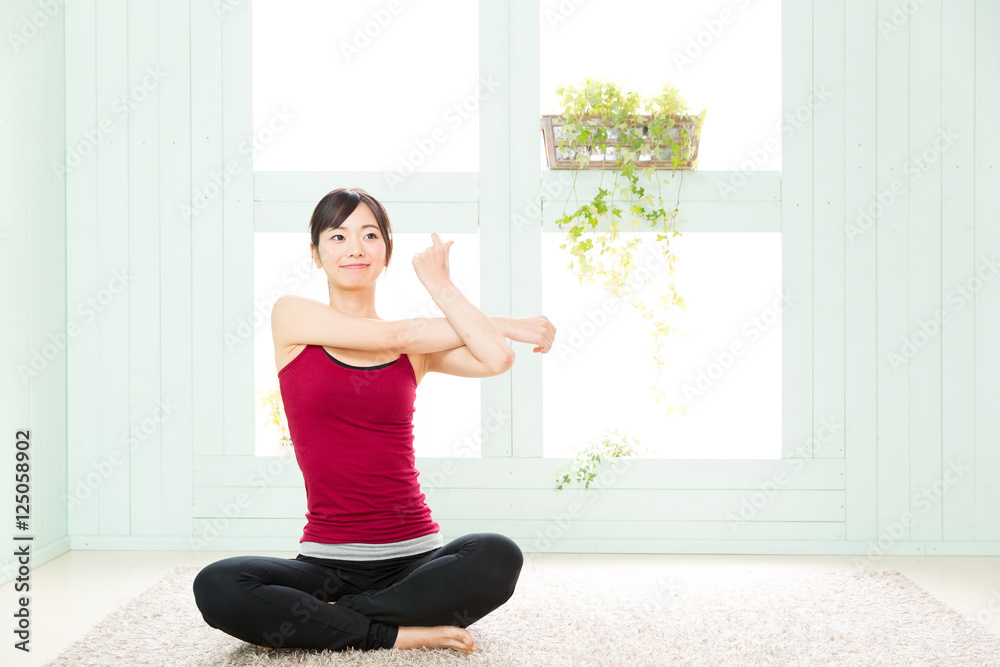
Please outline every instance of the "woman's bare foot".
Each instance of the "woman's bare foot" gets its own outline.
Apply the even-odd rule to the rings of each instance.
[[[398,633],[393,648],[406,649],[426,647],[431,648],[450,648],[465,653],[470,653],[478,649],[471,635],[466,629],[455,626],[445,626],[428,627],[416,626],[402,626],[398,628]]]

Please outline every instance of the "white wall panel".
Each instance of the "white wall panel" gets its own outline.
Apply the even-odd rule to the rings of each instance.
[[[0,534],[9,546],[0,557],[0,583],[12,579],[23,565],[15,556],[15,550],[28,546],[33,569],[68,550],[67,463],[67,340],[79,330],[67,327],[67,243],[65,177],[57,168],[65,159],[67,120],[65,107],[67,64],[63,56],[67,40],[79,36],[67,34],[63,12],[40,13],[38,4],[29,0],[15,0],[0,7],[0,91],[0,254],[0,430],[3,454],[0,494],[8,500],[3,512],[7,520]]]
[[[943,305],[949,315],[942,324],[942,459],[971,467],[975,461],[976,449],[975,424],[976,386],[975,307],[955,290],[972,275],[975,264],[975,159],[976,146],[975,125],[975,67],[969,64],[975,62],[975,0],[957,0],[944,3],[942,21],[942,73],[947,73],[942,79],[942,128],[958,136],[954,144],[942,157],[941,225],[941,266]],[[969,473],[950,488],[943,502],[943,540],[976,540],[976,475]]]

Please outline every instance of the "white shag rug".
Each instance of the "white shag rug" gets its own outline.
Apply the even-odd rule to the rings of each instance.
[[[352,665],[367,666],[398,665],[662,666],[667,665],[942,665],[1000,665],[1000,638],[954,611],[896,571],[707,570],[699,573],[668,567],[597,567],[589,564],[569,568],[525,567],[509,602],[468,628],[480,649],[469,655],[446,649],[314,651],[297,649],[267,652],[206,625],[195,604],[191,586],[200,566],[178,567],[156,585],[109,616],[47,666],[137,666]]]

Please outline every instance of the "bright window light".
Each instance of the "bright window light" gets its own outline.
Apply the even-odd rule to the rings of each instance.
[[[588,0],[584,2],[541,0],[540,45],[540,77],[541,113],[559,113],[556,89],[560,84],[578,85],[586,77],[613,80],[623,87],[649,95],[660,91],[667,82],[679,89],[693,111],[708,110],[699,145],[699,170],[780,170],[781,121],[780,0],[711,0],[707,2],[685,2],[681,0]]]
[[[253,167],[259,171],[396,171],[409,167],[432,171],[477,171],[479,167],[479,103],[493,88],[479,77],[478,3],[465,0],[422,0],[417,4],[399,2],[394,13],[383,0],[332,3],[321,0],[253,0],[253,80],[254,128],[266,128],[275,117],[292,118],[277,137],[256,147]],[[610,79],[649,95],[669,83],[679,88],[694,110],[709,108],[699,150],[699,170],[780,170],[781,132],[780,0],[717,0],[699,3],[639,0],[540,0],[540,113],[557,113],[556,87],[589,77]],[[608,30],[609,19],[628,26],[628,30]]]
[[[254,0],[253,5],[253,88],[254,128],[263,128],[279,113],[293,116],[281,134],[254,152],[255,171],[403,171],[407,166],[424,171],[477,171],[479,167],[479,99],[493,91],[478,79],[478,3],[465,0],[427,0],[388,3],[383,0],[359,0],[352,2],[329,2],[325,0]]]
[[[687,232],[671,240],[671,249],[676,255],[674,286],[687,303],[687,311],[676,311],[673,325],[679,329],[667,335],[666,365],[658,371],[652,362],[653,326],[630,305],[606,293],[601,284],[583,283],[567,269],[571,256],[558,246],[566,240],[563,232],[543,233],[543,311],[558,329],[556,345],[543,358],[543,429],[544,457],[572,456],[606,429],[622,428],[657,458],[781,458],[781,311],[796,304],[781,294],[781,239],[779,233],[737,233]],[[654,256],[645,244],[636,249],[636,266],[653,268],[653,278],[639,289],[636,296],[652,307],[663,286],[671,281],[668,267],[648,261]],[[643,235],[647,244],[656,237],[648,233],[621,233],[620,243]],[[684,406],[686,413],[663,414],[667,406]],[[658,402],[654,386],[665,395]]]

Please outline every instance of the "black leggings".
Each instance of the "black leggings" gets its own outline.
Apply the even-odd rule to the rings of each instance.
[[[260,646],[335,650],[393,648],[400,626],[429,626],[450,625],[465,628],[505,603],[512,596],[523,562],[523,553],[512,539],[497,533],[472,533],[456,539],[435,550],[416,555],[369,561],[312,558],[300,555],[289,559],[259,556],[236,556],[211,563],[198,573],[192,585],[196,603],[208,625],[240,639]]]

